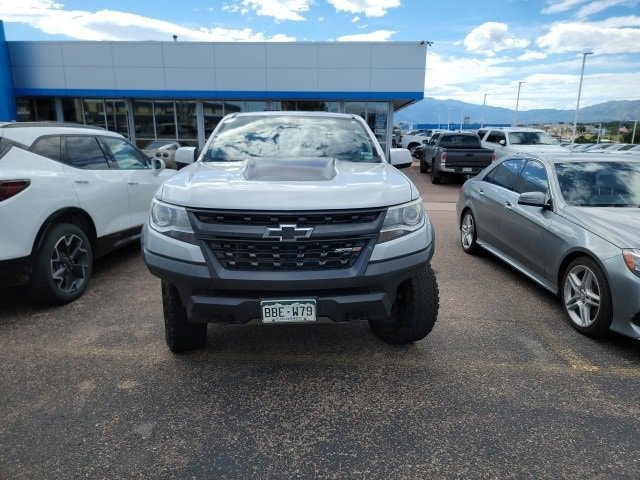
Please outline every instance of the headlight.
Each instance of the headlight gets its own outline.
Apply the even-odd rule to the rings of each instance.
[[[391,207],[387,210],[379,238],[378,243],[383,243],[408,234],[421,228],[425,220],[425,215],[422,203],[422,199],[417,200],[400,206]]]
[[[622,251],[624,262],[631,272],[640,277],[640,250],[634,249],[623,249]]]
[[[195,236],[186,211],[183,207],[174,206],[155,199],[152,202],[150,218],[150,225],[153,229],[170,237],[183,241],[195,244]]]

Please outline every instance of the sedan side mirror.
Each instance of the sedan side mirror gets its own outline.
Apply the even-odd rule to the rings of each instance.
[[[196,154],[197,152],[196,147],[191,147],[181,147],[176,150],[174,159],[177,164],[184,165],[189,165],[195,162],[196,158]]]
[[[412,159],[411,154],[408,149],[400,148],[390,148],[390,164],[394,166],[399,169],[404,168],[410,167],[412,163]]]
[[[547,200],[547,195],[542,192],[525,192],[519,195],[518,204],[537,207],[547,209],[551,209],[551,202]]]

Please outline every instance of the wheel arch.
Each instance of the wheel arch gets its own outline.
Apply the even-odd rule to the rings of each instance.
[[[562,297],[562,283],[564,275],[570,263],[579,258],[587,258],[595,263],[601,270],[607,282],[607,286],[610,290],[609,286],[611,283],[609,276],[606,269],[598,257],[590,252],[585,250],[574,250],[564,257],[560,265],[556,275],[557,287],[557,291],[556,293],[558,297]]]
[[[39,249],[47,233],[53,225],[63,223],[69,223],[77,226],[83,230],[91,243],[92,248],[96,248],[97,235],[95,225],[90,215],[85,211],[76,207],[67,207],[59,210],[49,215],[40,228],[36,236],[32,250],[32,255]]]

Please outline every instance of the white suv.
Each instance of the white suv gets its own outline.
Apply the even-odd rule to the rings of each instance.
[[[494,128],[483,128],[477,132],[481,140],[482,147],[494,150],[497,159],[507,155],[518,153],[541,154],[566,153],[566,149],[558,144],[546,131],[537,129],[520,127],[498,127]]]
[[[29,284],[29,293],[37,300],[47,303],[63,304],[74,300],[84,293],[91,275],[93,259],[129,242],[136,240],[147,217],[153,195],[163,181],[176,172],[165,168],[161,159],[151,160],[119,134],[101,129],[79,125],[50,123],[0,123],[0,242],[0,286]]]

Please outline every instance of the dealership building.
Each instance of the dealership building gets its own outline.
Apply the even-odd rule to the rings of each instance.
[[[371,42],[219,43],[185,42],[7,41],[0,21],[0,121],[63,121],[94,125],[119,132],[141,146],[155,139],[174,139],[186,144],[202,147],[208,135],[224,115],[235,112],[273,110],[325,111],[357,114],[365,118],[385,149],[391,145],[393,112],[424,97],[426,44],[422,42]]]

